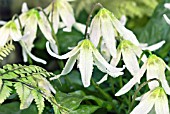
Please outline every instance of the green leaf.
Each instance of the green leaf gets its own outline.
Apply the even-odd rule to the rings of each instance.
[[[39,113],[40,114],[43,112],[45,106],[44,103],[44,99],[42,95],[42,94],[35,90],[34,91],[33,89],[32,94],[35,100]]]
[[[4,104],[0,106],[0,114],[37,114],[37,110],[35,105],[32,105],[28,108],[24,110],[20,110],[19,107],[19,102],[12,102],[10,103]]]
[[[99,106],[87,105],[82,105],[76,110],[68,113],[71,114],[91,114],[96,111],[96,110],[100,108]]]
[[[0,95],[0,103],[1,105],[4,101],[5,100],[9,97],[11,92],[12,92],[12,89],[10,88],[5,84],[3,84],[2,88],[1,86]]]
[[[33,98],[32,94],[31,93],[31,89],[19,82],[18,82],[14,84],[14,86],[16,90],[16,91],[19,96],[21,102],[20,107],[20,109],[25,109],[29,107],[32,102]]]

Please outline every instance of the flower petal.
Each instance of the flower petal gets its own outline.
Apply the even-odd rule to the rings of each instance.
[[[79,62],[78,66],[80,71],[82,80],[84,87],[88,87],[90,84],[90,80],[92,75],[93,69],[93,62],[92,49],[89,47],[81,47],[80,51]]]
[[[77,30],[81,32],[83,35],[85,33],[86,25],[85,25],[81,23],[76,22],[76,23],[73,24],[73,27]],[[90,32],[89,28],[90,30],[89,26],[88,29],[87,33],[91,33]],[[95,43],[94,41],[93,45]],[[91,41],[92,41],[92,40],[91,39]]]
[[[170,95],[170,89],[167,79],[166,81],[165,73],[164,73],[159,77],[161,77],[160,80],[162,84],[162,86],[167,94]]]
[[[71,28],[72,26],[75,22],[75,20],[72,7],[71,6],[67,1],[63,0],[61,0],[58,6],[59,6],[58,9],[60,15],[62,20],[66,26],[67,28]],[[58,0],[57,2],[59,2]]]
[[[156,51],[154,50],[156,50],[163,46],[163,44],[166,42],[164,40],[160,42],[153,45],[146,47],[141,48],[144,50]]]
[[[154,105],[155,101],[155,99],[154,99],[149,96],[147,96],[149,97],[143,100],[134,108],[130,114],[148,114],[150,110],[151,110]]]
[[[29,10],[26,2],[25,1],[22,5],[21,13],[22,12],[23,13],[28,11]]]
[[[170,9],[170,3],[165,3],[164,6],[165,8]]]
[[[136,78],[135,77],[133,78],[119,90],[115,95],[115,96],[119,96],[124,94],[128,92],[137,82]]]
[[[100,84],[107,80],[108,76],[108,74],[105,74],[101,80],[96,83],[99,84]]]
[[[58,75],[54,77],[50,78],[50,80],[58,79],[60,76],[68,74],[71,70],[72,70],[77,58],[79,53],[77,53],[77,54],[71,57],[67,60],[66,64],[61,73],[61,74]]]
[[[151,65],[147,65],[147,75],[146,73],[147,77],[147,80],[156,78],[157,80],[159,77],[160,73],[160,69],[158,64],[149,64]],[[159,85],[158,81],[154,80],[155,81],[152,81],[148,83],[149,87],[151,90],[154,89],[154,88],[159,86]]]
[[[122,49],[122,54],[124,62],[126,66],[126,67],[133,76],[139,71],[139,66],[137,58],[135,54],[131,49],[127,48],[126,49]]]
[[[0,47],[3,46],[8,42],[9,38],[9,30],[6,30],[5,27],[1,27],[3,28],[0,28],[0,36],[1,34],[0,43]]]
[[[118,47],[117,52],[117,57],[116,58],[112,58],[111,62],[109,63],[113,66],[117,66],[118,62],[119,63],[121,56],[121,51]]]
[[[97,47],[99,43],[101,35],[101,27],[100,23],[101,25],[100,21],[100,17],[99,16],[95,16],[92,21],[90,28],[91,28],[90,33],[90,39],[92,43],[93,43],[95,47]]]
[[[166,22],[170,25],[170,20],[165,13],[164,15],[163,13],[163,16]]]
[[[78,53],[80,49],[79,50],[79,45],[77,46],[71,51],[63,55],[58,55],[53,52],[52,51],[50,48],[50,43],[48,42],[47,41],[46,46],[47,52],[52,56],[59,59],[66,59],[73,56],[77,53]]]
[[[112,19],[113,21],[112,22],[116,29],[120,34],[120,36],[121,34],[123,38],[130,41],[134,44],[138,46],[139,46],[139,42],[133,32],[125,28],[116,17],[112,14]]]
[[[105,18],[101,18],[101,31],[103,38],[104,42],[106,43],[106,47],[107,47],[110,53],[113,57],[114,58],[116,58],[117,51],[116,48],[116,43],[114,29],[112,25],[112,23],[109,17],[107,18],[106,16]]]
[[[51,12],[49,18],[50,20],[53,24],[53,28],[55,33],[59,32],[58,31],[59,25],[59,12],[57,10],[53,10],[55,11]]]
[[[167,97],[165,93],[159,93],[162,94],[161,97],[158,97],[155,103],[155,108],[156,114],[169,114],[170,113],[169,110],[168,101]]]

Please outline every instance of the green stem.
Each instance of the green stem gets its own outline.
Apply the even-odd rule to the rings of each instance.
[[[103,97],[109,101],[112,101],[112,97],[107,93],[104,91],[103,92],[103,88],[102,90],[92,79],[92,85],[101,93]]]
[[[99,6],[100,8],[104,8],[103,7],[100,3],[96,3],[93,7],[87,19],[86,24],[85,34],[85,38],[89,38],[87,37],[88,35],[87,31],[88,33],[88,27],[90,23],[92,15],[96,7]]]

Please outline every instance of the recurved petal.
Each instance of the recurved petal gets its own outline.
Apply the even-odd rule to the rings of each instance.
[[[163,13],[163,16],[166,22],[170,25],[170,20],[165,13],[164,15]]]
[[[96,83],[99,84],[100,84],[107,80],[108,76],[108,74],[105,74],[101,80]]]
[[[165,42],[164,40],[160,42],[147,47],[144,47],[141,49],[146,50],[154,51],[162,47]]]
[[[0,28],[0,33],[1,37],[0,38],[0,47],[5,45],[7,43],[9,36],[9,30],[6,30],[5,27],[1,27],[3,28]]]
[[[132,52],[134,51],[128,48],[125,49],[122,49],[122,53],[124,64],[125,62],[126,67],[133,76],[139,71],[139,66],[137,58],[134,52]]]
[[[155,99],[154,99],[149,96],[147,98],[143,100],[134,108],[130,114],[148,114],[149,112],[152,108],[155,102]]]
[[[53,10],[55,11],[51,12],[49,18],[50,20],[53,24],[53,28],[55,33],[59,32],[58,31],[59,25],[59,12],[57,10]]]
[[[90,28],[90,39],[92,43],[93,43],[95,47],[97,47],[99,43],[101,35],[101,26],[100,17],[99,16],[95,16],[92,21]]]
[[[161,97],[158,97],[155,103],[155,108],[156,114],[170,114],[169,110],[168,101],[166,94],[164,92],[159,94],[161,94]]]
[[[52,56],[59,59],[66,59],[73,56],[78,53],[80,49],[79,45],[74,48],[74,49],[67,53],[63,55],[58,55],[53,52],[50,48],[50,43],[48,42],[47,41],[46,46],[47,52]]]
[[[160,78],[160,80],[162,84],[162,86],[167,94],[170,95],[170,89],[167,79],[166,81],[165,73],[163,73]]]
[[[117,51],[116,48],[116,43],[114,29],[111,21],[109,17],[107,18],[101,18],[101,32],[103,39],[106,44],[106,46],[108,49],[110,53],[113,57],[114,58],[116,58]]]
[[[93,69],[93,62],[92,49],[89,47],[83,47],[80,49],[79,64],[78,66],[81,74],[81,76],[84,87],[88,87],[90,84],[90,80],[92,75]]]
[[[124,94],[128,92],[137,82],[138,81],[134,76],[130,81],[121,88],[115,95],[115,96],[119,96]]]
[[[113,14],[112,16],[112,22],[116,29],[120,34],[120,36],[121,34],[123,38],[130,41],[136,45],[138,46],[139,44],[139,42],[133,32],[125,28],[120,22]]]
[[[58,75],[54,77],[50,78],[50,80],[53,80],[59,78],[60,76],[68,74],[73,68],[74,65],[78,56],[78,52],[77,54],[71,57],[67,60],[66,64],[61,73],[61,74]]]

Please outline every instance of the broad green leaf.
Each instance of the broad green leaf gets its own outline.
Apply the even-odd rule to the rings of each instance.
[[[89,105],[82,105],[76,110],[68,113],[71,114],[91,114],[96,111],[96,110],[100,108],[99,106]]]
[[[0,106],[0,114],[37,114],[38,113],[35,105],[31,105],[29,108],[22,110],[21,111],[19,107],[20,103],[18,102],[13,102],[5,104],[4,104]]]

